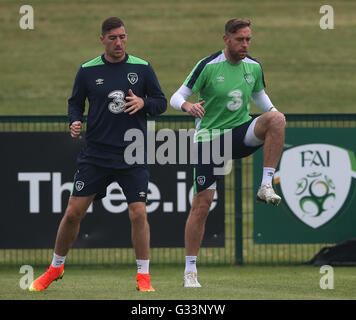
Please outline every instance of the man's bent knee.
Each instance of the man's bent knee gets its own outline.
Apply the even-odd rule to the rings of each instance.
[[[271,112],[267,112],[260,116],[257,122],[257,126],[261,126],[265,128],[267,127],[284,126],[285,126],[286,122],[286,118],[285,118],[284,114],[278,111],[269,111]]]
[[[286,123],[286,121],[285,117],[283,113],[276,111],[278,112],[271,112],[272,118],[272,120],[270,120],[274,123],[272,125],[279,127],[285,127]]]
[[[70,197],[66,211],[64,216],[67,220],[67,221],[72,223],[76,223],[80,222],[85,215],[88,209],[88,208],[95,196],[94,194],[93,196],[85,197]]]
[[[280,111],[270,111],[272,112],[267,112],[260,116],[257,121],[255,126],[254,131],[255,136],[259,139],[264,140],[267,132],[271,132],[271,130],[277,130],[284,129],[286,122],[284,114],[279,112]]]

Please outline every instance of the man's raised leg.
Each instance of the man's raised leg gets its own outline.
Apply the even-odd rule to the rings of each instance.
[[[260,189],[257,194],[257,200],[263,202],[278,205],[282,199],[274,191],[272,185],[272,179],[280,158],[283,148],[285,136],[285,126],[286,124],[284,115],[279,112],[271,111],[273,112],[268,112],[260,116],[256,122],[254,129],[254,132],[257,138],[264,141],[263,152],[264,161],[263,176]]]

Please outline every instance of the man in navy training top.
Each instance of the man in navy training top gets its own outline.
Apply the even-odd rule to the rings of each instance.
[[[105,53],[81,65],[75,79],[72,95],[68,102],[68,113],[71,137],[76,138],[81,133],[83,115],[85,108],[85,100],[88,99],[89,105],[87,120],[86,143],[77,160],[78,169],[75,175],[73,189],[65,213],[58,230],[52,263],[47,271],[30,285],[30,291],[43,291],[55,280],[63,276],[65,258],[79,232],[80,223],[93,200],[97,200],[106,196],[106,189],[109,184],[115,181],[119,183],[127,200],[132,230],[132,241],[137,261],[137,289],[141,291],[154,291],[151,285],[149,272],[150,228],[147,220],[146,205],[146,199],[149,176],[145,158],[142,164],[128,164],[124,158],[124,150],[131,142],[124,140],[126,130],[137,129],[142,131],[146,142],[147,130],[147,123],[146,114],[157,115],[166,111],[167,102],[152,67],[146,61],[126,53],[127,32],[126,27],[121,19],[114,17],[105,20],[102,24],[102,32],[100,39],[105,49]]]

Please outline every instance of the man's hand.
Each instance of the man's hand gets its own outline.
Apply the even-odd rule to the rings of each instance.
[[[131,115],[135,113],[144,107],[144,103],[143,99],[135,95],[131,89],[129,89],[129,96],[124,98],[130,102],[128,102],[121,107],[124,108],[125,108],[125,113],[129,113]]]
[[[187,112],[193,116],[197,118],[202,118],[202,117],[205,113],[206,112],[203,106],[205,103],[205,101],[203,101],[199,103],[193,103],[195,104],[185,101],[182,106],[182,110]]]
[[[82,122],[78,121],[74,121],[70,126],[70,133],[73,138],[77,138],[79,135],[81,131],[82,126]]]

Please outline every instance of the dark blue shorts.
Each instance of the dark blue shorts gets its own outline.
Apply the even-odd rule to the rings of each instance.
[[[103,199],[106,195],[107,187],[113,182],[117,182],[122,189],[128,203],[137,202],[146,202],[149,177],[149,172],[147,168],[142,166],[129,168],[130,169],[115,169],[96,166],[88,163],[80,163],[78,169],[75,174],[73,187],[71,195],[74,196],[88,196],[96,194],[95,200]]]
[[[194,190],[195,194],[208,188],[216,181],[224,175],[214,175],[214,168],[222,168],[225,163],[218,164],[214,163],[212,141],[208,141],[206,142],[198,142],[197,155],[197,163],[194,167]],[[252,123],[253,119],[233,129],[231,133],[232,142],[231,159],[240,159],[249,156],[261,147],[262,145],[252,147],[245,145],[243,141],[249,126]],[[220,149],[219,151],[221,156],[225,155],[224,146],[224,134],[215,139],[220,139]],[[203,150],[208,150],[208,153],[203,160]],[[207,148],[206,144],[210,145]]]

